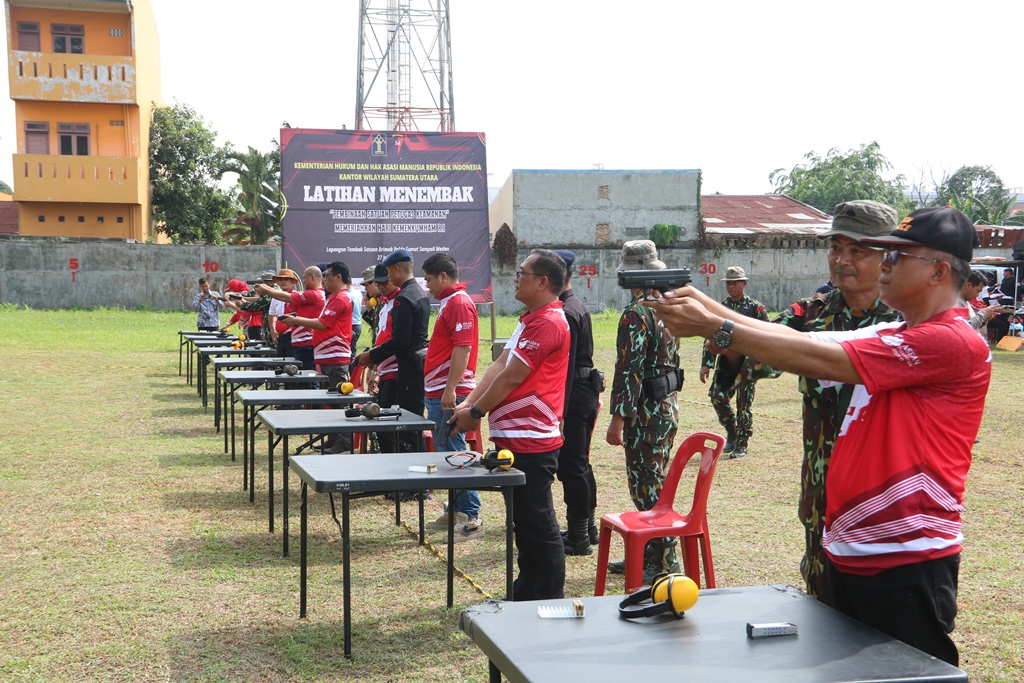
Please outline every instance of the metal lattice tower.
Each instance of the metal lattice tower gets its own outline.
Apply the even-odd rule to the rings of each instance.
[[[454,113],[449,10],[449,0],[360,0],[360,16],[355,129],[360,130],[454,130]]]

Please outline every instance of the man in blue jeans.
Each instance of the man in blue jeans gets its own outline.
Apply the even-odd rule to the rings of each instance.
[[[476,386],[475,377],[479,340],[478,319],[475,305],[465,290],[466,286],[458,281],[458,267],[454,259],[444,253],[436,253],[424,261],[422,265],[427,288],[432,297],[441,303],[428,348],[424,366],[425,405],[428,416],[437,426],[436,434],[444,436],[452,428],[443,422],[444,409],[453,409],[463,402]],[[484,536],[484,527],[479,517],[480,501],[478,491],[456,491],[455,507],[456,517],[454,542],[461,542]],[[466,446],[464,433],[455,430],[448,437],[448,445],[437,450],[462,451]],[[448,528],[448,509],[426,525],[431,528]]]

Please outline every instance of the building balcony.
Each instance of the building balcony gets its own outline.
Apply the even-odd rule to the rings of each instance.
[[[127,56],[112,56],[81,54],[45,53],[11,50],[9,54],[9,78],[11,98],[17,100],[51,101],[62,102],[136,104],[136,74],[134,58]]]
[[[141,204],[148,189],[148,180],[140,180],[141,164],[138,158],[124,157],[36,155],[16,154],[14,158],[14,201],[38,201],[100,203]]]

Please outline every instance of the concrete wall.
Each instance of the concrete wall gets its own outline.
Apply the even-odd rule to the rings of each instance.
[[[281,268],[281,251],[279,247],[230,247],[158,245],[101,240],[0,236],[0,303],[11,303],[37,308],[118,307],[133,308],[147,306],[164,310],[188,308],[198,287],[198,278],[208,274],[215,289],[222,292],[227,281],[232,278],[254,280],[262,270]]]
[[[748,248],[725,248],[698,250],[693,248],[667,248],[660,250],[660,258],[671,268],[690,267],[693,284],[719,301],[728,296],[722,279],[728,266],[742,266],[750,279],[745,293],[760,301],[770,310],[779,310],[796,300],[813,295],[814,291],[829,279],[825,244],[822,240],[819,246],[800,248],[782,248],[767,246]],[[609,308],[621,310],[629,300],[629,294],[618,288],[616,270],[621,252],[619,248],[580,248],[569,245],[554,245],[550,248],[568,248],[577,254],[572,281],[574,291],[592,313]],[[501,268],[496,258],[492,258],[493,292],[499,314],[519,313],[523,306],[514,299],[513,277],[515,268]],[[978,249],[975,255],[1010,257],[1009,251],[1000,249]],[[517,263],[525,259],[531,249],[520,248]]]
[[[628,240],[645,238],[652,226],[662,223],[678,225],[683,229],[678,241],[686,242],[697,238],[700,173],[696,170],[637,171],[578,171],[514,170],[490,210],[490,226],[492,235],[503,222],[510,225],[520,245],[616,245]]]

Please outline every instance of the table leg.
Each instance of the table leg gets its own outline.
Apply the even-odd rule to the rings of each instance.
[[[220,378],[215,366],[214,368],[214,380],[215,388],[214,411],[214,421],[216,434],[220,432],[221,401]]]
[[[210,356],[200,355],[200,380],[202,401],[204,412],[208,412],[208,369],[207,367]]]
[[[447,607],[451,609],[453,602],[453,577],[454,555],[454,522],[457,514],[455,511],[455,490],[449,487],[448,494],[448,537],[447,560]]]
[[[283,486],[282,514],[283,516],[282,526],[283,534],[283,557],[289,557],[289,457],[289,453],[286,434],[284,438],[282,482]]]
[[[255,476],[255,445],[257,422],[257,411],[254,405],[251,417],[250,449],[251,447],[249,466],[249,479],[250,503],[254,502]],[[269,445],[270,434],[268,429],[268,443]]]
[[[501,673],[497,666],[493,662],[489,660],[489,683],[501,683]]]
[[[349,509],[350,499],[348,491],[342,491],[343,541],[343,587],[344,595],[343,599],[344,627],[344,657],[350,660],[352,655],[351,642],[351,602],[350,598],[351,592],[350,559],[350,528]]]
[[[235,424],[235,406],[234,391],[232,391],[230,398],[230,418],[231,440],[231,460],[235,462],[236,456]],[[225,428],[225,437],[228,431]]]
[[[513,602],[513,498],[511,489],[505,486],[502,491],[505,500],[506,518],[506,599]]]
[[[182,367],[183,351],[185,344],[185,338],[181,337],[179,341],[179,366],[178,370],[179,374],[179,378],[182,374]]]
[[[248,479],[249,433],[249,406],[243,404],[243,491],[247,489]]]
[[[274,530],[274,493],[273,489],[274,485],[273,478],[274,446],[272,434],[268,429],[269,442],[268,463],[268,504],[269,526],[269,530],[272,534]]]
[[[307,483],[303,480],[301,496],[300,535],[300,618],[306,618],[307,594],[307,523],[308,487]]]

